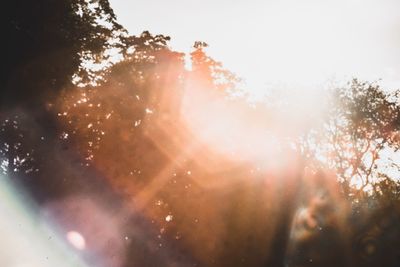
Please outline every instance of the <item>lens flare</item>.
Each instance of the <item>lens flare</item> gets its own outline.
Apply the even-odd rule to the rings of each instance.
[[[78,232],[74,231],[69,231],[66,235],[67,240],[69,241],[71,245],[73,245],[76,249],[80,250],[84,250],[86,246],[86,242],[84,237]]]

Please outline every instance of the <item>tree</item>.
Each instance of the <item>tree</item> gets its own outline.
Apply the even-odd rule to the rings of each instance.
[[[385,172],[385,167],[379,161],[385,150],[389,150],[396,154],[399,149],[399,136],[400,107],[397,102],[397,93],[387,94],[378,85],[353,79],[347,86],[333,89],[328,96],[329,105],[323,123],[319,128],[313,129],[305,135],[303,151],[309,155],[313,155],[320,158],[323,163],[336,170],[338,177],[345,187],[348,195],[349,185],[357,185],[361,192],[367,187],[380,179]]]
[[[144,32],[138,36],[129,36],[117,21],[107,0],[91,1],[77,0],[61,1],[41,0],[32,2],[19,0],[3,9],[7,37],[3,42],[6,53],[3,67],[8,70],[1,75],[1,105],[0,145],[1,170],[11,178],[22,180],[38,196],[55,198],[96,187],[112,188],[133,213],[144,213],[156,228],[150,251],[157,251],[160,239],[178,248],[184,247],[195,260],[207,266],[261,266],[267,262],[272,266],[307,266],[313,256],[315,264],[327,266],[334,263],[372,266],[384,258],[386,267],[397,263],[396,254],[383,249],[385,243],[397,249],[400,236],[397,225],[400,220],[399,182],[379,164],[379,159],[387,149],[397,154],[399,147],[400,114],[399,93],[387,94],[376,84],[353,80],[346,86],[332,89],[326,93],[324,100],[327,105],[319,115],[311,104],[306,118],[301,118],[298,97],[292,103],[283,96],[268,98],[265,103],[249,104],[245,96],[231,97],[238,89],[240,80],[206,53],[207,43],[195,42],[191,56],[192,70],[184,69],[184,54],[173,50],[168,45],[170,37]],[[242,129],[239,134],[225,129],[222,136],[234,145],[257,136],[273,136],[274,146],[286,160],[282,167],[261,167],[238,148],[236,161],[217,153],[188,127],[181,118],[181,105],[186,90],[199,90],[206,95],[203,100],[212,100],[226,110]],[[352,251],[355,256],[340,258],[323,244],[334,244],[345,252]],[[205,113],[209,103],[204,101],[197,111],[207,114],[205,121],[218,114]],[[116,51],[122,59],[118,62],[111,62],[111,54]],[[130,246],[134,250],[143,244],[139,242]],[[250,141],[253,151],[259,143]],[[337,237],[345,232],[349,238]],[[96,64],[100,71],[88,66]],[[279,160],[271,156],[268,161]]]
[[[238,88],[238,84],[240,80],[235,74],[228,70],[223,67],[222,63],[217,61],[208,55],[205,50],[208,46],[208,44],[200,41],[196,41],[193,46],[194,51],[190,53],[192,69],[189,76],[189,81],[193,86],[200,87],[204,87],[205,90],[214,91],[217,93],[229,95],[234,93]]]
[[[84,61],[95,62],[102,62],[108,58],[107,51],[113,47],[117,48],[123,48],[126,34],[124,29],[116,22],[116,18],[107,0],[93,1],[78,0],[56,1],[49,0],[31,1],[20,0],[16,1],[10,1],[2,7],[1,15],[4,21],[2,24],[4,37],[2,43],[2,49],[4,56],[1,64],[3,70],[0,78],[1,96],[0,95],[2,109],[19,105],[27,105],[34,106],[45,101],[50,96],[55,96],[60,89],[72,85],[73,74],[78,74],[81,78],[90,79],[90,72],[84,65]]]
[[[47,0],[31,1],[20,0],[16,1],[8,1],[1,10],[3,32],[4,36],[1,46],[4,54],[0,79],[0,155],[3,171],[10,178],[16,178],[27,183],[28,187],[37,189],[42,192],[56,183],[49,180],[49,173],[51,169],[57,166],[67,174],[69,169],[60,162],[49,164],[57,158],[62,131],[59,127],[57,116],[53,111],[55,101],[63,90],[74,88],[74,79],[78,77],[85,81],[95,80],[94,73],[88,65],[93,64],[104,64],[110,59],[110,50],[123,51],[130,41],[124,28],[116,22],[116,18],[107,0],[92,1],[78,0],[57,1]],[[59,180],[63,179],[60,174]]]

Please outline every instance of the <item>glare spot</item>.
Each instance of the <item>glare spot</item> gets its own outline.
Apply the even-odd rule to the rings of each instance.
[[[79,232],[73,231],[69,231],[66,236],[68,241],[73,245],[76,249],[81,250],[85,249],[86,245],[85,239],[84,238]]]
[[[169,222],[173,220],[173,215],[168,215],[165,217],[165,221]]]
[[[63,131],[60,137],[60,138],[64,140],[67,139],[68,139],[69,135],[68,133],[64,132]]]

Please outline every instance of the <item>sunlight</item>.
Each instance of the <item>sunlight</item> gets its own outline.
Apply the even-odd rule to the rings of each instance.
[[[83,267],[87,266],[78,255],[67,247],[51,222],[44,217],[38,216],[37,207],[32,204],[32,200],[28,199],[24,193],[17,190],[15,184],[7,181],[7,177],[0,175],[0,233],[2,237],[0,244],[0,249],[2,252],[0,255],[0,263],[4,266],[12,267],[29,266],[38,266],[49,267],[53,266],[68,267],[72,266]]]
[[[257,114],[256,110],[247,110],[242,107],[236,106],[231,104],[222,98],[208,94],[206,90],[193,86],[186,89],[183,101],[182,113],[187,125],[198,139],[209,147],[215,152],[220,153],[222,157],[226,157],[230,159],[242,161],[250,161],[261,164],[283,164],[284,160],[280,150],[279,141],[265,126],[265,122],[263,122],[262,114]],[[207,105],[207,109],[203,108]]]
[[[114,6],[119,18],[132,33],[139,33],[144,29],[157,33],[165,33],[172,36],[171,47],[188,53],[195,40],[209,42],[209,52],[212,57],[223,62],[226,67],[245,79],[247,90],[257,98],[263,97],[266,88],[282,84],[299,89],[303,88],[316,90],[319,85],[331,79],[346,80],[354,76],[369,80],[383,79],[384,84],[391,88],[400,85],[400,66],[393,56],[398,54],[398,40],[393,38],[395,32],[398,32],[398,18],[399,2],[391,0],[370,0],[366,1],[352,0],[318,1],[314,0],[298,1],[291,0],[281,1],[257,1],[250,4],[246,1],[202,1],[194,10],[192,1],[175,0],[171,2],[160,3],[153,0],[134,7],[128,2],[120,0],[113,0]],[[168,11],[171,5],[181,15],[180,19],[170,19]],[[130,16],[132,11],[136,16]],[[207,19],[203,18],[206,13]]]
[[[187,125],[198,139],[215,151],[230,159],[242,161],[250,161],[264,167],[277,168],[284,166],[287,162],[288,154],[295,154],[293,147],[287,147],[288,141],[294,136],[307,132],[311,127],[316,126],[324,115],[326,105],[323,92],[307,91],[302,92],[291,89],[284,92],[278,91],[276,95],[272,94],[266,100],[255,105],[248,103],[239,104],[228,100],[220,95],[216,95],[195,83],[187,83],[185,90],[181,112]]]
[[[72,0],[66,1],[22,0],[8,2],[1,11],[4,18],[3,51],[0,98],[0,267],[48,267],[201,266],[205,267],[318,266],[400,266],[400,136],[400,90],[394,91],[397,84],[400,89],[400,30],[400,0],[168,0],[131,1],[127,0]]]

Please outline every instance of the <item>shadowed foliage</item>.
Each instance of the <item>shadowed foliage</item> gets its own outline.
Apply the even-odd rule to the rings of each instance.
[[[6,38],[2,41],[4,56],[0,84],[0,172],[26,191],[43,207],[83,195],[90,200],[77,198],[83,209],[92,201],[109,209],[112,219],[119,219],[116,242],[121,259],[116,266],[388,266],[399,266],[400,216],[400,194],[398,154],[400,142],[400,101],[398,92],[388,93],[376,84],[355,79],[343,86],[332,86],[306,107],[289,91],[275,95],[272,91],[263,102],[252,103],[240,92],[241,80],[208,55],[206,42],[196,42],[190,55],[190,68],[185,68],[185,54],[174,50],[169,45],[170,37],[145,31],[137,36],[129,35],[117,21],[108,1],[56,0],[20,1],[10,1],[1,11]],[[109,224],[99,225],[89,221],[101,229],[96,234],[100,240],[82,256],[87,262],[110,255],[108,233]],[[71,208],[57,218],[73,223],[80,220],[80,213]],[[317,101],[325,107],[315,112]]]

